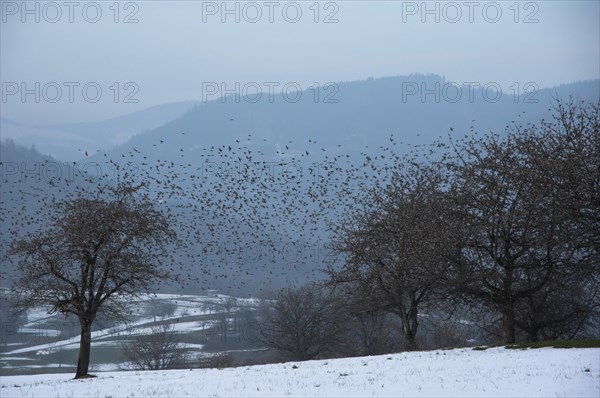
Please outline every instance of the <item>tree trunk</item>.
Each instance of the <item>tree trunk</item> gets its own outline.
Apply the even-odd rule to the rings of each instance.
[[[511,344],[515,343],[515,320],[514,309],[512,303],[508,303],[510,304],[506,304],[502,310],[502,317],[503,339],[503,344]]]
[[[412,304],[409,313],[404,316],[402,320],[403,334],[403,347],[404,351],[414,351],[418,350],[418,346],[416,342],[416,335],[418,326],[418,322],[417,311],[416,305]]]
[[[81,332],[79,354],[77,368],[75,378],[80,378],[88,376],[89,363],[90,359],[91,345],[91,324],[87,323],[81,323]]]
[[[403,350],[406,351],[414,351],[418,350],[418,346],[416,342],[416,337],[414,332],[404,330],[403,337]]]

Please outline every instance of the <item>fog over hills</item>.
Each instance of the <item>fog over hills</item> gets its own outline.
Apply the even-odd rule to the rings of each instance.
[[[479,86],[463,87],[436,75],[413,75],[340,83],[319,87],[319,95],[317,100],[315,88],[303,91],[298,101],[293,94],[289,94],[288,99],[277,93],[270,98],[268,93],[263,93],[257,102],[252,94],[247,98],[230,96],[197,105],[181,117],[136,137],[108,152],[111,157],[135,148],[147,155],[180,157],[181,148],[192,153],[237,139],[246,139],[250,133],[253,145],[266,151],[265,156],[279,159],[308,150],[308,139],[318,140],[321,147],[343,147],[345,152],[360,151],[367,145],[383,144],[392,133],[406,144],[429,144],[440,136],[445,138],[451,126],[457,135],[469,131],[471,126],[482,132],[492,131],[500,132],[513,120],[522,124],[546,117],[555,97],[591,100],[597,99],[600,92],[600,81],[579,82],[546,89],[528,88],[527,92],[517,96],[513,93],[494,93],[492,84],[487,90]],[[163,139],[165,145],[153,146],[157,139]],[[291,150],[283,149],[292,140]]]
[[[87,157],[82,151],[76,164],[62,164],[63,169],[57,190],[69,191],[69,168],[101,176],[113,182],[117,181],[116,167],[136,173],[153,187],[158,202],[183,221],[178,227],[183,236],[191,237],[195,244],[183,251],[175,251],[174,256],[192,270],[184,292],[193,293],[210,287],[234,294],[248,294],[319,278],[327,260],[335,261],[326,254],[327,233],[326,222],[336,218],[334,195],[357,181],[345,181],[341,174],[362,165],[367,155],[387,162],[391,153],[401,156],[416,152],[437,140],[447,141],[449,136],[458,138],[472,130],[480,133],[501,132],[514,123],[525,126],[549,115],[554,98],[598,101],[600,80],[574,83],[546,89],[520,87],[518,92],[495,93],[492,87],[461,87],[436,75],[412,75],[333,84],[286,95],[262,93],[259,99],[250,91],[247,97],[231,96],[206,102],[168,104],[99,123],[53,126],[67,137],[79,137],[89,145]],[[2,208],[21,217],[34,210],[37,202],[21,192],[30,189],[31,178],[27,179],[20,163],[38,163],[43,177],[43,162],[54,162],[50,158],[10,145],[2,145]],[[112,143],[122,138],[125,132],[136,132],[129,140],[113,148]],[[3,223],[2,240],[7,243],[14,236]],[[51,149],[47,141],[41,138],[35,147]],[[337,174],[330,178],[325,169],[334,164]],[[40,192],[46,192],[48,178],[41,178]],[[56,148],[56,157],[63,160],[59,155],[68,152]],[[51,135],[57,146],[62,141]],[[3,119],[3,124],[19,125]],[[163,291],[171,291],[174,287],[162,287]]]
[[[7,118],[0,119],[0,127],[3,139],[12,138],[22,145],[28,146],[35,145],[39,152],[51,155],[61,161],[77,161],[84,157],[85,150],[90,153],[100,150],[108,150],[129,140],[132,136],[157,127],[180,116],[192,107],[196,102],[192,100],[155,106],[150,108],[109,119],[96,122],[46,125],[39,125],[33,120],[26,120],[19,122]]]

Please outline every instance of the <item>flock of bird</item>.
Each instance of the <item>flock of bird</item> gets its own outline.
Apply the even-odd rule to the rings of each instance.
[[[322,278],[321,270],[329,263],[341,260],[328,249],[329,225],[340,220],[340,216],[351,209],[356,197],[368,191],[375,179],[384,180],[400,163],[416,159],[416,153],[425,153],[425,148],[414,147],[403,156],[397,152],[402,145],[391,135],[382,146],[344,151],[344,144],[320,145],[312,137],[298,143],[288,139],[274,141],[264,137],[254,137],[251,133],[226,140],[220,145],[201,146],[202,138],[190,131],[180,132],[170,136],[144,137],[146,149],[133,145],[90,156],[88,150],[81,150],[85,157],[69,172],[41,172],[42,178],[25,178],[3,175],[1,206],[2,233],[4,242],[25,232],[45,228],[46,211],[51,204],[66,198],[98,195],[103,185],[126,181],[147,183],[148,192],[158,207],[168,215],[179,238],[165,264],[178,272],[185,291],[218,286],[228,292],[258,292],[268,287],[287,285]],[[48,165],[37,165],[42,170]]]

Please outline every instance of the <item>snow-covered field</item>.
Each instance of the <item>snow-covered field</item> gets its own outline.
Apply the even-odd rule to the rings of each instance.
[[[186,341],[180,344],[196,357],[210,356],[212,352],[207,352],[206,345],[208,339],[220,339],[219,333],[226,321],[234,324],[241,311],[254,311],[261,302],[255,298],[236,298],[220,294],[213,293],[209,295],[142,294],[131,305],[132,311],[126,324],[112,325],[97,324],[92,334],[92,355],[95,359],[91,365],[93,370],[120,370],[125,360],[120,354],[123,343],[140,333],[150,333],[157,322],[170,324],[174,333]],[[5,375],[30,374],[47,371],[52,372],[59,368],[66,372],[76,364],[77,351],[79,347],[79,326],[77,321],[68,322],[60,315],[49,315],[46,308],[35,308],[28,311],[26,321],[17,328],[16,326],[0,328],[0,374]],[[248,347],[236,347],[238,351]]]
[[[406,353],[372,357],[288,363],[225,369],[202,369],[146,372],[112,372],[98,373],[96,379],[72,380],[72,375],[54,374],[1,377],[0,397],[149,397],[210,396],[214,397],[235,396],[334,396],[341,397],[394,396],[497,397],[523,396],[550,397],[600,397],[600,349],[555,349],[551,348],[520,350],[491,348],[484,351],[461,349]]]

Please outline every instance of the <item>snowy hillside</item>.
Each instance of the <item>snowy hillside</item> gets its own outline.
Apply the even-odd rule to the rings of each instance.
[[[244,339],[235,339],[232,333],[240,330],[259,304],[259,300],[248,298],[238,298],[214,293],[209,295],[172,295],[168,294],[142,295],[131,305],[132,311],[128,314],[129,322],[122,324],[115,324],[109,321],[98,321],[92,334],[92,371],[106,371],[123,369],[125,359],[122,354],[122,346],[134,336],[143,333],[150,333],[155,325],[170,325],[178,340],[193,358],[209,357],[219,352],[228,352],[242,358],[249,355],[256,355],[256,350],[261,347],[252,346]],[[67,319],[60,315],[49,315],[46,308],[36,308],[27,312],[26,317],[19,323],[3,323],[4,328],[0,332],[0,376],[39,373],[74,372],[79,346],[79,322],[74,319]]]
[[[67,397],[78,396],[105,397],[258,396],[345,396],[349,397],[384,396],[414,396],[479,397],[490,396],[600,397],[600,348],[576,349],[555,349],[551,348],[518,350],[492,348],[482,351],[467,349],[443,350],[358,358],[301,362],[222,369],[202,369],[147,372],[100,372],[95,379],[73,380],[72,375],[52,374],[2,377],[0,391],[1,397],[40,397],[44,396]]]

